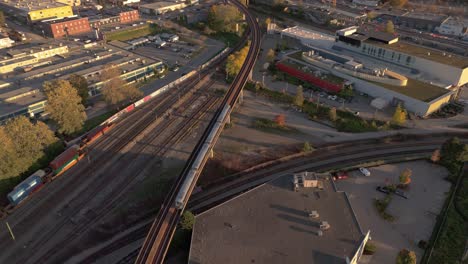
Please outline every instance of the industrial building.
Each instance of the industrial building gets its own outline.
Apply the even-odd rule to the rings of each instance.
[[[46,36],[54,38],[58,38],[66,36],[71,36],[86,33],[92,31],[87,17],[82,18],[75,16],[71,17],[56,19],[52,19],[44,20],[38,23],[38,27],[43,31]]]
[[[436,31],[442,34],[449,35],[457,36],[460,37],[464,37],[468,36],[468,20],[466,19],[457,18],[451,17],[447,17],[446,19],[441,22],[440,26],[436,27]]]
[[[102,15],[88,17],[90,26],[92,28],[98,28],[104,25],[109,25],[123,23],[129,23],[137,21],[140,19],[139,15],[138,10],[134,10],[129,8],[111,8],[105,10]]]
[[[410,112],[422,117],[427,116],[455,98],[460,87],[468,82],[468,60],[464,57],[429,49],[422,47],[400,42],[397,36],[381,32],[373,32],[359,31],[357,27],[353,27],[337,31],[335,37],[303,28],[293,27],[281,31],[282,38],[292,38],[298,40],[304,46],[300,49],[306,52],[292,52],[276,65],[278,69],[332,93],[339,91],[344,84],[351,84],[355,90],[367,94],[384,103],[379,104],[379,109],[400,104]]]
[[[407,69],[420,76],[446,87],[451,85],[457,87],[468,83],[468,60],[466,57],[448,53],[420,46],[398,41],[398,37],[388,33],[368,31],[355,27],[350,27],[336,32],[336,39],[335,48],[348,50],[358,54],[361,54],[403,68]]]
[[[41,60],[49,58],[58,55],[66,53],[69,51],[67,45],[62,45],[61,43],[57,45],[55,44],[29,45],[20,46],[20,48],[14,48],[5,50],[1,56],[0,63],[0,74],[7,74],[12,72],[34,64],[39,62]]]
[[[100,93],[102,82],[100,78],[100,74],[104,65],[112,65],[119,68],[122,71],[121,78],[129,82],[137,81],[153,75],[155,70],[163,67],[162,62],[146,58],[142,58],[126,51],[97,47],[87,49],[77,43],[76,46],[71,47],[69,52],[64,56],[50,58],[46,60],[37,60],[37,64],[32,64],[30,69],[21,73],[19,72],[13,75],[8,76],[0,82],[0,121],[20,115],[34,116],[44,112],[44,108],[46,103],[46,99],[42,92],[42,86],[45,81],[49,81],[57,79],[66,79],[72,74],[77,74],[86,78],[89,85],[89,92],[90,96],[94,96]]]
[[[58,2],[54,0],[28,0],[24,1],[18,0],[14,0],[10,1],[0,1],[0,7],[4,12],[8,13],[12,13],[16,14],[26,22],[30,23],[34,23],[43,20],[53,18],[60,18],[73,16],[73,11],[71,6],[63,3]]]
[[[287,175],[271,181],[196,216],[193,231],[188,263],[222,263],[226,264],[249,263],[294,263],[298,264],[347,263],[353,264],[358,263],[370,233],[362,231],[357,218],[345,193],[337,191],[333,182],[328,175],[304,172],[293,175]]]
[[[140,10],[143,14],[154,15],[159,15],[167,12],[185,8],[187,6],[185,2],[157,2],[153,3],[141,5],[140,6]]]
[[[4,34],[0,34],[0,49],[11,47],[15,42],[16,41],[14,41],[7,36],[9,35]]]

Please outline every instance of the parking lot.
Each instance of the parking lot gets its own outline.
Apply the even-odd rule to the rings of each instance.
[[[201,47],[197,46],[192,46],[187,44],[173,43],[168,43],[164,46],[159,48],[153,43],[148,43],[144,46],[140,46],[131,52],[141,55],[154,59],[159,59],[164,61],[170,67],[176,64],[181,65],[186,65],[190,61],[192,57]]]
[[[420,240],[429,240],[438,215],[446,198],[446,193],[450,188],[450,183],[444,180],[448,173],[445,168],[423,161],[414,161],[402,163],[386,165],[370,168],[371,176],[366,178],[358,171],[349,172],[349,179],[336,181],[337,188],[347,193],[364,232],[370,229],[372,240],[377,247],[377,252],[371,259],[369,263],[395,263],[395,259],[399,250],[405,248],[415,251],[419,260],[424,251],[416,246]],[[394,195],[386,211],[397,219],[393,222],[385,221],[378,213],[373,203],[374,198],[383,198],[386,194],[376,191],[376,187],[398,183],[398,178],[401,172],[407,168],[412,170],[412,181],[409,187],[405,192],[410,199],[405,199]]]

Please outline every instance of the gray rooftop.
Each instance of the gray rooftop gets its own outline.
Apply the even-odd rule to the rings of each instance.
[[[328,180],[324,180],[324,190],[318,190],[314,188],[300,188],[298,192],[292,191],[292,181],[293,177],[290,175],[282,177],[227,202],[196,217],[189,259],[190,264],[213,263],[233,264],[242,263],[305,263],[309,264],[336,263],[345,263],[345,256],[352,258],[363,236],[344,192],[336,192]],[[317,236],[319,221],[327,221],[332,228],[323,232],[323,236]],[[309,218],[308,213],[314,210],[318,211],[320,217],[316,219]]]

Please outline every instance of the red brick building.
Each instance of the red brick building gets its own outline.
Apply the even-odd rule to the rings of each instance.
[[[132,11],[127,11],[119,13],[120,21],[120,23],[127,23],[139,20],[139,15],[138,10],[130,10]]]
[[[39,26],[43,30],[44,34],[50,37],[55,38],[60,38],[66,36],[66,35],[71,36],[89,32],[92,30],[89,23],[88,18],[84,17],[85,18],[75,17],[67,17],[69,18],[57,19],[53,19],[41,21]]]

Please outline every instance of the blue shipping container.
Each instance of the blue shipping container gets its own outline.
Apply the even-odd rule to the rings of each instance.
[[[30,193],[31,193],[41,186],[43,185],[42,179],[38,175],[34,174],[27,178],[22,182],[15,187],[13,191],[8,194],[7,197],[11,204],[15,206],[17,205],[23,200],[28,197]]]

